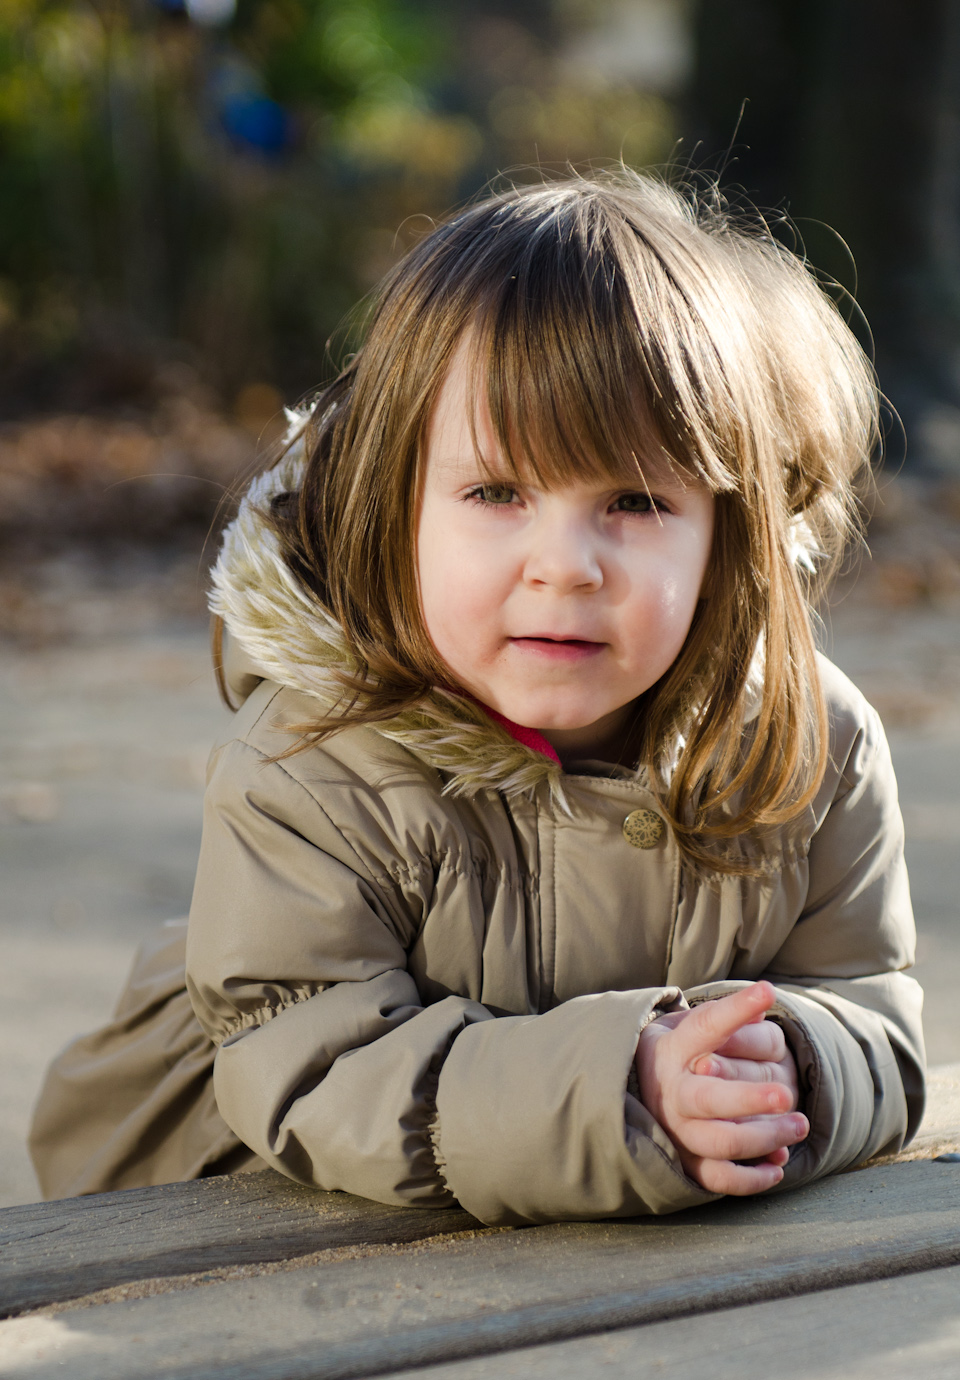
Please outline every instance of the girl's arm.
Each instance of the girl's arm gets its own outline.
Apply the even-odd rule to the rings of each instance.
[[[878,716],[848,681],[826,661],[822,673],[833,720],[832,755],[839,780],[829,800],[821,801],[807,860],[807,893],[803,912],[784,943],[761,972],[733,970],[732,978],[766,977],[776,987],[777,1003],[771,1015],[781,1024],[797,1062],[801,1089],[800,1108],[812,1123],[809,1137],[792,1151],[782,1186],[792,1186],[883,1153],[895,1153],[916,1131],[923,1114],[925,1066],[921,1021],[922,991],[904,971],[914,960],[915,931],[903,853],[903,829],[889,749]],[[685,992],[691,1004],[733,991],[744,982],[711,983]]]
[[[394,1203],[460,1203],[487,1223],[515,1223],[664,1212],[709,1200],[684,1174],[676,1150],[650,1113],[626,1092],[639,1032],[648,1021],[683,1002],[678,990],[661,987],[579,997],[541,1015],[496,1015],[479,1002],[451,994],[424,1006],[407,965],[425,906],[433,906],[434,862],[403,849],[406,872],[387,875],[377,860],[394,852],[377,832],[390,824],[383,791],[351,777],[349,766],[327,757],[323,789],[316,789],[308,755],[273,763],[248,742],[234,741],[221,750],[212,772],[188,947],[188,984],[200,1022],[219,1044],[213,1079],[220,1112],[239,1137],[268,1162],[299,1181]],[[452,876],[464,908],[477,877]],[[398,787],[408,802],[415,780]]]

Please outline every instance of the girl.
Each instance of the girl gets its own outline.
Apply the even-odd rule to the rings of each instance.
[[[175,923],[140,959],[113,1025],[67,1050],[51,1072],[37,1113],[32,1150],[47,1194],[86,1192],[269,1164],[299,1181],[397,1204],[460,1204],[488,1224],[671,1212],[710,1198],[799,1184],[902,1146],[922,1115],[923,1067],[919,988],[907,975],[914,939],[894,779],[879,719],[850,683],[814,650],[809,601],[851,529],[853,483],[876,443],[876,394],[869,367],[851,334],[804,266],[773,240],[648,178],[624,174],[511,191],[479,203],[433,231],[387,278],[362,348],[243,501],[214,572],[213,608],[229,634],[220,676],[239,707],[232,730],[211,756],[203,842],[188,935]]]

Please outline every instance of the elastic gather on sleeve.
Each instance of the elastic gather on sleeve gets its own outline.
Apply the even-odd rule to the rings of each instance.
[[[294,989],[287,989],[290,997],[286,1000],[279,996],[277,1000],[244,1012],[236,1019],[230,1022],[223,1033],[212,1037],[212,1042],[218,1047],[245,1031],[262,1027],[286,1010],[309,1000],[314,996],[328,989],[333,984],[327,983],[306,984]]]

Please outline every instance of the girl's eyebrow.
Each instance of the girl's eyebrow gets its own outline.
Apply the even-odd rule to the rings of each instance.
[[[440,453],[431,458],[433,463],[438,469],[456,474],[495,476],[501,473],[506,477],[509,472],[507,468],[477,454],[446,454]]]
[[[447,453],[439,450],[431,457],[431,461],[438,469],[455,474],[479,475],[485,479],[500,479],[518,482],[514,473],[499,455],[487,456],[476,451]]]

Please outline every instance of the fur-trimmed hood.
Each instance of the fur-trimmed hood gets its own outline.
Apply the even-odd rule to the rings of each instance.
[[[264,517],[276,495],[298,489],[306,461],[304,446],[305,414],[288,411],[288,445],[279,463],[256,478],[245,493],[237,515],[224,534],[221,552],[212,574],[211,611],[222,618],[229,635],[258,675],[316,699],[322,714],[334,712],[344,693],[336,672],[356,670],[342,630],[327,609],[299,581],[284,560],[276,534]],[[547,781],[556,799],[563,801],[563,770],[556,761],[518,740],[471,700],[437,687],[421,703],[375,726],[381,735],[404,746],[447,777],[446,793],[470,796],[492,788],[511,796],[528,792]],[[763,676],[762,648],[757,649],[746,688],[744,722],[749,722],[759,710]],[[792,559],[811,568],[817,548],[806,522],[795,523]],[[669,755],[667,769],[678,760],[684,742],[679,736]],[[646,767],[635,772],[639,779],[647,779]]]

